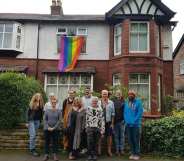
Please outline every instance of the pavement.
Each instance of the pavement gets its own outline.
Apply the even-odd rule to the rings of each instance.
[[[27,151],[14,151],[11,150],[7,151],[2,151],[1,149],[0,154],[0,161],[42,161],[43,159],[43,154],[39,157],[34,157],[30,155]],[[169,158],[160,158],[160,156],[141,156],[143,157],[139,160],[142,161],[184,161],[184,158],[177,159]],[[102,156],[98,158],[98,161],[130,161],[127,154],[124,155],[126,156],[121,156],[119,157],[114,155],[113,157],[108,157],[105,155]],[[59,159],[59,161],[69,161],[67,155],[60,152],[58,155]],[[76,160],[80,161],[86,161],[87,157],[83,157]],[[52,158],[48,160],[50,161],[53,160]]]

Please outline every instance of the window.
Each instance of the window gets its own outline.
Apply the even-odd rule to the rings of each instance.
[[[130,74],[129,77],[129,89],[135,90],[137,93],[138,97],[140,97],[142,99],[143,103],[144,111],[150,111],[150,75],[148,74]]]
[[[130,32],[130,52],[148,52],[149,50],[149,38],[148,27],[148,23],[144,22],[133,22],[131,23]]]
[[[181,60],[180,63],[180,74],[184,74],[184,60]]]
[[[48,74],[50,75],[45,75],[45,90],[48,96],[50,92],[51,92],[55,93],[59,99],[59,101],[63,101],[67,96],[68,94],[68,90],[71,89],[78,89],[83,86],[87,86],[92,88],[90,89],[93,89],[93,75],[87,74],[73,74],[67,75],[69,74],[62,75],[52,74]]]
[[[121,83],[121,77],[120,73],[116,73],[118,74],[113,74],[113,86],[120,85]]]
[[[20,25],[17,23],[8,23],[2,24],[1,22],[0,27],[0,49],[11,50],[21,50],[22,44],[21,42],[22,38],[22,29],[21,25]]]
[[[122,54],[121,53],[121,39],[122,29],[121,24],[119,24],[115,26],[114,29],[114,56]]]
[[[58,53],[60,53],[60,49],[61,45],[60,44],[60,40],[62,35],[71,36],[83,36],[84,38],[84,43],[81,50],[81,54],[85,54],[86,52],[87,35],[87,28],[77,27],[79,28],[73,27],[60,27],[62,28],[58,28],[57,33],[57,49]]]
[[[158,102],[158,110],[160,113],[161,109],[161,75],[158,75],[158,84],[157,82],[158,90],[157,88],[158,94],[158,100],[157,98]]]

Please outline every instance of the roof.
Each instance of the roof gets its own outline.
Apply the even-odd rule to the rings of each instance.
[[[180,40],[173,53],[173,58],[175,58],[182,45],[184,42],[184,34],[183,34]]]
[[[43,14],[33,14],[17,13],[0,13],[0,20],[13,20],[18,21],[16,20],[23,21],[62,21],[60,22],[65,21],[95,21],[104,22],[105,20],[105,15],[59,15]]]
[[[17,72],[26,72],[26,71],[28,68],[28,66],[22,65],[1,65],[0,63],[0,72],[14,71]]]
[[[69,73],[84,73],[87,74],[85,73],[90,74],[95,74],[96,72],[96,71],[95,67],[84,67],[86,68],[82,67],[78,67],[74,68],[72,71],[66,72]],[[50,69],[46,69],[42,72],[45,73],[59,73],[58,69],[54,68],[48,68]],[[64,71],[63,73],[65,73]]]
[[[170,9],[163,3],[162,4],[161,0],[149,0],[154,4],[163,12],[169,17],[169,19],[173,17],[175,14],[175,12],[174,12]],[[109,11],[106,13],[107,17],[110,17],[120,9],[122,9],[122,6],[125,4],[127,4],[128,7],[131,11],[132,13],[132,11],[128,2],[130,0],[121,0],[120,2]],[[141,13],[141,9],[143,5],[146,0],[143,0],[142,4],[141,5],[139,9],[139,7],[136,1],[137,0],[134,0],[134,4],[135,3],[138,10],[139,10],[139,14]],[[151,6],[152,5],[148,6],[151,7]],[[148,10],[150,9],[149,7]]]

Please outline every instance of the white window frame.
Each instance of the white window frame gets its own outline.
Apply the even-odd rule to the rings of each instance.
[[[184,60],[181,60],[180,63],[180,74],[183,75],[184,73]]]
[[[120,85],[121,85],[121,73],[114,73],[112,76],[113,82],[112,80],[113,85],[112,83],[113,86]],[[115,76],[118,76],[120,80],[119,79],[119,83],[116,83],[115,80]]]
[[[24,30],[23,25],[19,24],[21,23],[13,22],[0,22],[0,25],[1,23],[4,27],[3,28],[3,32],[0,33],[3,33],[2,46],[1,48],[0,46],[0,50],[13,50],[21,52],[23,52],[23,48],[24,36],[23,32]],[[4,40],[5,28],[5,24],[11,24],[13,25],[12,38],[11,43],[11,47],[9,48],[4,48],[3,45]],[[20,48],[16,48],[17,36],[20,36],[21,39],[20,44]],[[17,28],[20,27],[21,29],[21,33],[17,33]]]
[[[158,99],[157,97],[158,101],[158,110],[160,113],[161,109],[161,76],[159,73],[158,78],[158,84],[157,82],[158,90],[157,88],[158,92]]]
[[[138,75],[138,83],[130,83],[130,79],[128,84],[131,85],[148,85],[148,83],[140,83],[140,75],[143,74],[148,74],[149,84],[148,89],[149,87],[149,101],[148,105],[149,105],[148,109],[151,110],[151,78],[150,73],[130,73],[129,76],[132,74],[134,74]]]
[[[79,74],[78,73],[79,79],[79,83],[77,84],[71,84],[70,81],[72,74],[68,75],[67,75],[69,82],[67,84],[63,84],[59,83],[59,77],[60,77],[62,76],[58,74],[54,74],[50,73],[51,74],[45,74],[44,87],[45,92],[47,92],[46,89],[47,91],[47,86],[56,86],[57,89],[55,94],[57,95],[55,96],[58,96],[59,86],[67,86],[69,91],[71,85],[72,86],[79,86],[79,88],[83,86],[90,86],[92,91],[93,91],[93,88],[94,78],[93,74],[87,74],[88,75],[90,75],[90,84],[82,84],[81,79],[83,75],[85,75],[85,74]],[[48,76],[51,75],[52,75],[56,77],[56,84],[50,84],[46,83],[48,82]]]
[[[116,56],[121,55],[122,49],[122,24],[121,23],[114,26],[114,56]],[[116,48],[116,37],[117,37],[120,36],[121,40],[120,52],[119,50],[117,53]],[[115,34],[115,28],[117,28],[120,27],[121,29],[121,33],[119,34]]]
[[[130,23],[129,30],[129,49],[130,53],[149,53],[150,51],[150,30],[149,32],[150,28],[149,22],[141,21],[133,21]],[[146,51],[136,50],[138,51],[131,50],[131,45],[130,47],[131,41],[131,24],[135,24],[134,23],[138,24],[145,23],[147,24],[147,50]],[[139,40],[138,42],[138,47],[139,45]]]
[[[79,54],[81,55],[87,55],[87,42],[88,32],[88,28],[86,27],[74,27],[72,28],[76,28],[76,36],[85,36],[86,38],[86,52],[84,53]],[[68,28],[73,26],[69,26],[67,27],[58,27],[57,30],[56,34],[57,36],[62,35],[71,36],[69,35],[68,34]],[[86,33],[84,34],[79,34],[79,29],[86,29]],[[58,32],[59,29],[64,29],[67,31],[63,32]],[[57,52],[59,55],[58,51]],[[73,37],[72,35],[71,37]],[[57,48],[58,50],[58,47]]]

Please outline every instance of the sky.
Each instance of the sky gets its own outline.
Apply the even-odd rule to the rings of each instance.
[[[64,14],[104,14],[107,12],[117,4],[120,0],[60,0],[62,1]],[[0,0],[0,13],[35,13],[46,14],[50,14],[50,7],[52,0]],[[177,12],[175,16],[172,20],[174,21],[178,21],[178,23],[176,27],[173,32],[173,48],[175,48],[183,34],[184,34],[184,7],[182,4],[182,0],[162,0],[162,2],[175,12]]]

